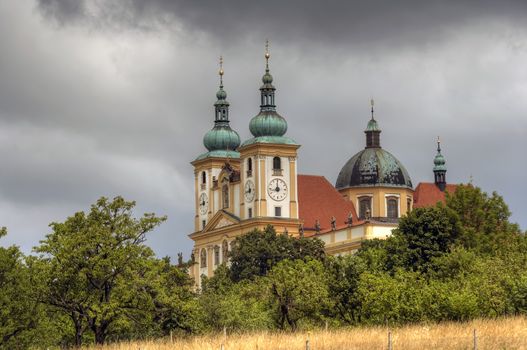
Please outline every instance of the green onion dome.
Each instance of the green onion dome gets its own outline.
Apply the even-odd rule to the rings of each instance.
[[[446,166],[446,161],[444,157],[441,153],[440,144],[439,139],[438,142],[438,150],[436,155],[434,159],[434,166],[433,170],[434,172],[439,171],[445,171],[445,173],[447,169]]]
[[[213,129],[207,132],[204,137],[203,142],[208,151],[223,150],[234,150],[238,148],[240,144],[240,138],[237,132],[231,129],[229,125],[218,125],[216,124]]]
[[[287,129],[287,124],[286,120],[282,117],[275,111],[261,111],[258,115],[253,118],[250,122],[249,128],[251,133],[256,137],[265,136],[282,136],[286,133]]]

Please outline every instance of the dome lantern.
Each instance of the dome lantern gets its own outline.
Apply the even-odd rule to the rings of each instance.
[[[366,137],[366,148],[380,148],[380,135],[381,131],[378,126],[377,122],[374,118],[374,101],[375,100],[371,99],[371,118],[368,123],[365,131]]]

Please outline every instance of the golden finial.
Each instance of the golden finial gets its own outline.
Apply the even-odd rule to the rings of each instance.
[[[220,56],[219,61],[220,67],[219,71],[220,81],[220,85],[224,85],[223,84],[222,78],[224,74],[223,65],[223,58],[224,57]]]
[[[266,40],[265,49],[266,66],[267,70],[268,68],[268,61],[270,57],[269,48],[269,41],[268,39]]]
[[[439,154],[441,151],[441,143],[440,138],[441,137],[437,136],[437,145],[438,147],[437,150]]]

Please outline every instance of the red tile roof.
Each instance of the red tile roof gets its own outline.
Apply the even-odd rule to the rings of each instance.
[[[304,230],[314,230],[316,220],[319,220],[322,232],[326,231],[331,229],[331,217],[335,215],[337,230],[347,226],[346,222],[350,212],[352,213],[354,226],[359,223],[354,206],[350,201],[345,200],[332,184],[328,182],[326,178],[322,176],[302,175],[298,175],[298,193],[299,217],[304,223]]]
[[[445,202],[445,192],[448,192],[452,194],[456,191],[457,185],[455,184],[447,184],[444,193],[437,187],[435,183],[419,183],[414,192],[413,199],[414,197],[414,202],[413,206],[414,208],[434,206],[438,202]]]

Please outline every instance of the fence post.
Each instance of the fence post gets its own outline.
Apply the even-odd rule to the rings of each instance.
[[[388,350],[393,350],[392,345],[392,334],[390,330],[388,333]]]
[[[173,341],[173,332],[171,329],[170,334],[170,342],[172,345]]]
[[[473,350],[477,350],[478,346],[477,345],[477,333],[475,328],[473,331]]]
[[[325,324],[325,330],[327,333],[328,329],[328,322],[326,319]]]
[[[224,350],[224,344],[222,343],[220,347],[220,350]]]
[[[306,341],[306,350],[310,350],[310,342],[308,338]]]

